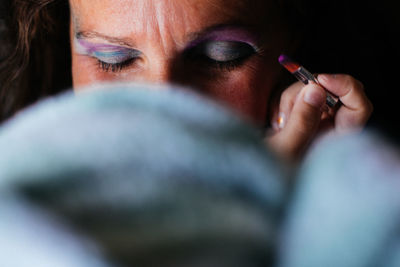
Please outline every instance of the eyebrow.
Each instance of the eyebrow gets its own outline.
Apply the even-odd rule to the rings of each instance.
[[[227,23],[212,25],[208,27],[201,31],[188,33],[185,42],[187,44],[193,44],[198,42],[208,35],[229,29],[239,29],[246,30],[250,32],[254,32],[254,27],[250,25],[238,24],[240,23]],[[98,32],[94,31],[78,31],[75,36],[78,40],[83,38],[88,39],[97,38],[102,39],[110,43],[125,46],[131,47],[135,47],[135,44],[131,38],[123,38],[108,36]]]
[[[97,38],[105,40],[110,43],[125,46],[132,47],[136,46],[134,44],[130,38],[121,38],[113,37],[102,34],[95,31],[80,31],[75,34],[75,35],[77,39],[81,39],[83,38],[88,39]]]

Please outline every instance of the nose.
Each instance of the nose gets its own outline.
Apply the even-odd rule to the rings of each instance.
[[[150,61],[146,68],[142,77],[142,79],[146,82],[162,84],[163,83],[168,83],[172,82],[172,63],[171,61],[166,59],[161,59],[163,60],[156,60]]]

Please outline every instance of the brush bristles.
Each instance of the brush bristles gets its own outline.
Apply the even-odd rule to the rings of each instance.
[[[297,71],[301,66],[299,64],[295,62],[287,56],[285,55],[281,55],[279,58],[279,63],[286,68],[289,72],[293,73]]]

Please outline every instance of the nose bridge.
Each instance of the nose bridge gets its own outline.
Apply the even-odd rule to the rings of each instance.
[[[148,82],[159,83],[166,83],[171,81],[171,64],[169,59],[165,58],[158,58],[156,59],[150,60],[148,67],[147,65],[146,75],[146,79]]]
[[[155,20],[152,20],[149,24],[149,29],[145,34],[145,38],[147,41],[143,48],[146,59],[146,64],[145,77],[146,81],[156,83],[163,83],[172,82],[172,75],[174,66],[179,53],[180,48],[177,40],[181,39],[181,34],[172,27],[173,25],[170,20],[158,7],[162,5],[163,1],[157,2],[150,1],[155,5]]]

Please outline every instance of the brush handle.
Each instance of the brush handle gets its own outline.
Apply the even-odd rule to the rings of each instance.
[[[327,93],[326,104],[331,108],[333,108],[339,103],[339,99],[328,92]]]
[[[312,81],[320,85],[320,84],[316,77],[311,73],[303,67],[301,67],[298,69],[293,73],[292,74],[299,80],[305,84],[308,84],[310,80],[311,81]],[[339,102],[339,99],[330,93],[325,89],[327,94],[326,103],[330,108],[332,108],[336,106]]]

